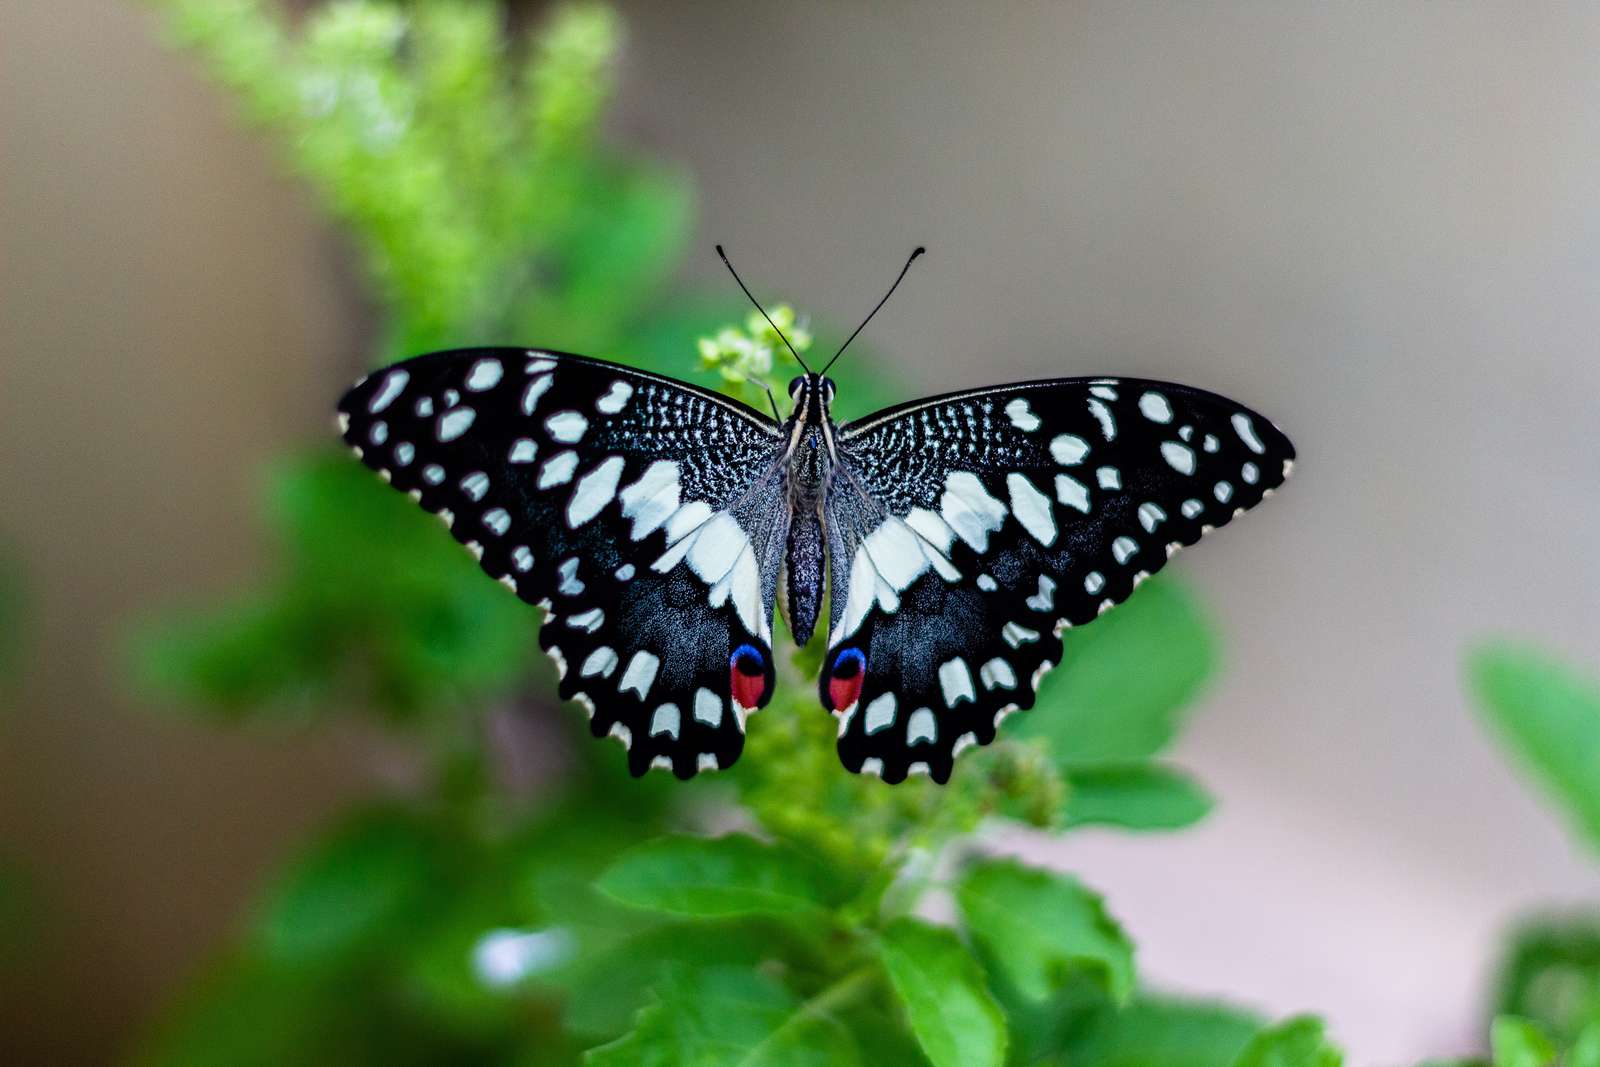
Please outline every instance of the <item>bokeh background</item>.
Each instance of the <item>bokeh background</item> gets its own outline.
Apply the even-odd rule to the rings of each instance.
[[[1227,666],[1178,752],[1220,798],[1218,813],[1192,833],[1155,839],[1080,833],[1054,848],[1114,901],[1151,980],[1233,998],[1272,1013],[1319,1009],[1359,1064],[1395,1063],[1477,1047],[1490,967],[1506,921],[1531,905],[1592,897],[1596,872],[1483,737],[1461,691],[1461,649],[1487,633],[1524,634],[1585,663],[1600,659],[1600,450],[1595,447],[1600,374],[1600,10],[1590,4],[625,4],[620,96],[607,125],[614,141],[685,167],[698,184],[699,244],[683,279],[725,288],[711,243],[724,242],[756,289],[846,324],[866,312],[914,243],[931,248],[870,334],[904,396],[1029,376],[1102,372],[1188,380],[1270,412],[1300,446],[1295,480],[1271,505],[1176,564],[1220,622]],[[261,877],[328,811],[407,769],[389,741],[356,727],[235,733],[160,714],[128,694],[118,635],[140,612],[232,589],[265,565],[254,505],[261,462],[320,434],[374,327],[347,249],[191,57],[162,46],[149,11],[110,0],[13,0],[0,6],[0,527],[29,591],[22,671],[0,710],[0,841],[29,867],[38,931],[25,968],[0,980],[0,1049],[61,1063],[108,1059],[229,930]]]

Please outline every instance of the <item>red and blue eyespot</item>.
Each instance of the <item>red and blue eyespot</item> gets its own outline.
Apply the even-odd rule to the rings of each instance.
[[[826,695],[830,710],[841,711],[854,705],[859,699],[865,679],[866,657],[860,649],[851,647],[841,650],[836,656],[826,678]]]
[[[761,651],[747,642],[738,646],[731,655],[729,660],[730,688],[733,699],[744,709],[753,709],[763,706],[770,689],[770,671],[766,658]]]

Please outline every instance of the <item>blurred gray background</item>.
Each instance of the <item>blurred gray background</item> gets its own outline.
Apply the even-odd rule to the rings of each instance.
[[[1164,839],[1077,835],[1054,856],[1106,892],[1139,943],[1144,972],[1170,987],[1227,995],[1276,1013],[1321,1010],[1357,1064],[1391,1064],[1475,1047],[1492,953],[1504,921],[1530,905],[1595,897],[1593,867],[1484,740],[1461,695],[1460,652],[1488,633],[1524,634],[1590,665],[1600,663],[1600,450],[1595,447],[1600,376],[1600,8],[1592,4],[736,4],[623,4],[630,32],[615,137],[684,164],[701,183],[702,251],[690,280],[725,287],[710,244],[724,241],[756,289],[845,324],[869,308],[914,243],[931,250],[870,332],[906,396],[1000,379],[1095,372],[1176,378],[1233,395],[1267,412],[1294,436],[1303,460],[1273,504],[1175,565],[1203,594],[1226,636],[1226,670],[1178,754],[1222,799],[1200,831]],[[0,717],[0,839],[33,870],[49,937],[20,988],[0,990],[0,1027],[25,1018],[67,1062],[107,1055],[229,928],[259,879],[307,825],[381,774],[370,736],[216,733],[130,704],[120,690],[115,638],[131,614],[231,589],[269,560],[252,517],[260,461],[318,433],[366,335],[366,315],[346,257],[301,192],[186,58],[161,49],[145,13],[115,0],[10,0],[0,5],[0,534],[18,545],[34,593],[28,670]]]

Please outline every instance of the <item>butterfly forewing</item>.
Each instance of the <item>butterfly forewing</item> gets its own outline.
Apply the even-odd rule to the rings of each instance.
[[[1089,622],[1124,599],[1177,550],[1259,502],[1287,477],[1294,454],[1291,444],[1267,419],[1225,398],[1179,385],[1126,379],[1067,379],[993,388],[913,403],[840,427],[838,465],[827,498],[831,602],[829,646],[820,683],[823,704],[840,715],[839,753],[846,767],[897,781],[918,770],[945,781],[961,748],[991,742],[1004,714],[1033,706],[1040,678],[1061,659],[1061,629]]]
[[[595,735],[613,734],[625,743],[632,773],[663,765],[681,777],[734,762],[743,748],[743,715],[769,701],[773,685],[770,620],[788,515],[781,506],[783,440],[775,423],[747,407],[691,386],[609,363],[564,354],[516,349],[479,349],[428,354],[376,372],[350,390],[339,405],[344,438],[366,464],[441,518],[490,575],[548,613],[539,640],[561,671],[560,695],[588,706]]]

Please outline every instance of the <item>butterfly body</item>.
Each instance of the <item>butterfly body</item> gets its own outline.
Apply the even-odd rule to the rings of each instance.
[[[560,695],[589,708],[593,732],[622,739],[634,774],[659,765],[682,777],[729,765],[742,751],[746,715],[770,702],[775,681],[771,619],[779,610],[801,645],[823,624],[828,642],[817,692],[839,723],[839,754],[846,767],[896,781],[919,771],[945,781],[961,749],[993,740],[1001,717],[1033,703],[1038,680],[1061,658],[1061,630],[1088,622],[1121,600],[1175,552],[1264,498],[1287,475],[1294,448],[1266,419],[1223,397],[1182,386],[1128,379],[1061,379],[976,390],[907,404],[840,426],[831,419],[834,383],[811,373],[790,383],[791,413],[783,422],[691,385],[602,361],[538,350],[478,349],[425,355],[372,374],[340,401],[345,439],[368,464],[443,520],[490,574],[547,613],[539,640],[561,669]]]

